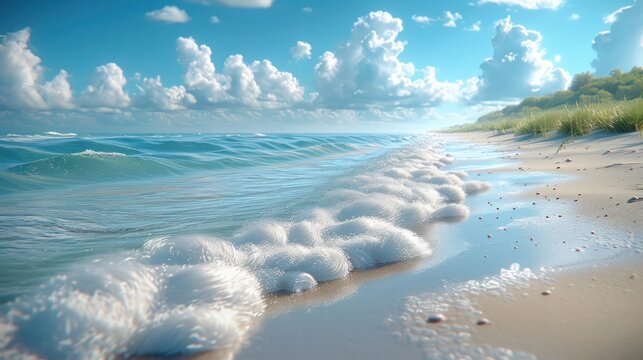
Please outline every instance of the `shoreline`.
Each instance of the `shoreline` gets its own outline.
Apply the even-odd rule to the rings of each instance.
[[[585,217],[600,227],[614,227],[631,238],[623,245],[611,245],[620,249],[619,255],[599,263],[588,263],[560,268],[547,276],[547,281],[535,280],[527,288],[514,288],[500,296],[484,293],[468,297],[479,313],[491,322],[488,326],[471,326],[472,342],[526,352],[542,358],[585,359],[640,359],[643,355],[643,345],[639,342],[643,335],[643,309],[640,305],[643,294],[643,256],[640,247],[642,241],[640,228],[643,211],[643,202],[627,203],[628,198],[643,195],[643,142],[637,134],[610,135],[599,133],[577,138],[555,154],[563,138],[533,138],[485,133],[458,133],[454,137],[476,144],[489,144],[503,151],[512,151],[506,158],[519,161],[506,167],[493,170],[503,172],[528,171],[544,171],[573,177],[569,181],[548,183],[537,188],[535,193],[523,194],[527,198],[538,198],[534,201],[560,201],[572,206],[578,216]],[[586,248],[580,248],[578,252],[591,251],[593,243]]]

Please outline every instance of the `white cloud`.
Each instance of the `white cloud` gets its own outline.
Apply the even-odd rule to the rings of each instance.
[[[220,19],[216,16],[211,16],[210,18],[210,22],[213,24],[218,24],[220,23]]]
[[[290,49],[290,51],[292,55],[295,60],[310,59],[311,57],[311,52],[312,48],[310,44],[306,42],[301,41],[297,41],[296,45]]]
[[[576,13],[572,13],[569,17],[569,20],[574,21],[576,21],[580,19],[580,15]]]
[[[134,96],[134,103],[136,107],[144,109],[177,110],[184,109],[191,105],[195,104],[196,100],[192,94],[188,93],[183,86],[173,86],[169,88],[163,87],[160,77],[158,76],[154,78],[144,78],[141,83],[137,86],[137,92]]]
[[[630,6],[625,6],[618,9],[612,13],[604,17],[603,18],[603,22],[606,24],[611,24],[615,22],[619,16],[619,15],[633,7],[632,5],[628,5]]]
[[[512,24],[508,16],[496,24],[496,33],[492,41],[494,50],[492,58],[487,59],[481,64],[482,74],[479,92],[475,98],[477,100],[501,100],[548,93],[566,88],[570,81],[570,75],[561,68],[555,67],[551,61],[544,59],[545,50],[541,48],[542,36],[537,31],[529,30],[522,26]]]
[[[337,49],[335,53],[327,51],[322,55],[315,67],[315,80],[317,93],[314,101],[327,107],[348,108],[371,107],[397,107],[432,106],[444,101],[454,101],[468,93],[474,85],[473,81],[465,85],[462,81],[450,82],[441,82],[436,79],[434,67],[426,67],[422,72],[423,76],[417,78],[414,63],[399,61],[398,56],[404,51],[405,43],[397,40],[398,34],[403,30],[402,21],[383,11],[376,11],[358,19],[354,24],[349,42]]]
[[[65,70],[61,70],[58,75],[54,77],[51,81],[44,83],[40,88],[40,92],[46,104],[51,108],[69,109],[74,107],[73,98],[73,93],[70,85],[67,79],[69,75]]]
[[[554,56],[554,62],[556,63],[560,63],[560,62],[562,59],[561,55],[558,54]]]
[[[481,30],[481,21],[477,21],[469,27],[465,27],[464,29],[465,31],[478,32]]]
[[[461,15],[457,12],[453,13],[451,11],[447,11],[444,13],[445,19],[445,21],[443,25],[445,27],[453,27],[453,28],[457,27],[457,22],[463,19]]]
[[[562,5],[563,0],[479,0],[478,3],[481,4],[491,3],[500,5],[515,6],[521,7],[527,9],[533,10],[540,9],[556,9]]]
[[[124,89],[127,82],[122,70],[116,63],[109,63],[97,67],[91,78],[88,86],[81,94],[80,102],[83,107],[94,108],[107,108],[111,109],[124,108],[128,107],[131,102],[130,98]]]
[[[187,13],[183,10],[175,6],[164,6],[163,8],[146,13],[146,17],[152,20],[157,21],[171,23],[184,23],[189,22],[190,18]]]
[[[202,101],[208,103],[213,103],[223,101],[228,97],[221,83],[223,77],[215,73],[215,67],[211,59],[212,51],[207,45],[198,45],[193,38],[178,37],[177,42],[178,62],[185,67],[184,79],[184,83],[188,89],[196,96],[198,101]]]
[[[308,13],[312,13],[313,11],[314,10],[310,7],[304,7],[303,6],[302,11]]]
[[[63,70],[51,81],[43,83],[43,69],[41,65],[41,59],[31,51],[28,44],[31,34],[30,28],[26,28],[17,32],[0,36],[0,108],[23,109],[73,108],[73,97],[71,89],[67,80],[68,74]]]
[[[261,90],[260,100],[264,102],[267,107],[279,107],[285,103],[295,103],[303,101],[304,92],[304,88],[299,85],[298,81],[291,73],[280,71],[268,60],[254,61],[250,67],[254,74],[255,80]]]
[[[255,8],[266,8],[271,6],[274,0],[191,0],[189,1],[207,5],[222,5],[232,7]]]
[[[422,25],[426,25],[431,24],[429,23],[435,20],[427,16],[417,15],[412,15],[412,17],[411,17],[414,22]]]
[[[193,38],[178,37],[177,41],[178,61],[185,66],[184,82],[186,87],[202,105],[217,105],[241,104],[252,107],[269,108],[277,108],[286,106],[303,100],[304,90],[292,74],[280,71],[267,60],[255,61],[248,66],[241,55],[233,55],[228,57],[225,62],[221,73],[216,73],[211,58],[212,53],[209,47],[205,45],[198,45]]]
[[[633,5],[624,7],[606,17],[606,22],[610,24],[610,30],[601,32],[594,38],[592,47],[596,52],[596,57],[591,64],[595,69],[597,74],[602,75],[606,75],[612,70],[617,68],[621,70],[626,71],[635,66],[643,66],[643,3],[640,1],[635,1]]]

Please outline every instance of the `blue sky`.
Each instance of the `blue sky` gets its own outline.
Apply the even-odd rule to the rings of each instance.
[[[94,132],[189,132],[390,131],[421,131],[474,120],[478,116],[529,95],[540,94],[563,89],[575,73],[589,71],[603,74],[613,67],[643,66],[643,5],[629,1],[572,0],[366,1],[212,0],[188,1],[4,1],[0,7],[0,115],[0,132],[61,131]]]

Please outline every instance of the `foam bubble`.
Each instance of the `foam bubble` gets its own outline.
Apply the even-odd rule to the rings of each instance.
[[[461,203],[465,201],[466,195],[465,191],[461,187],[454,185],[442,185],[435,188],[436,191],[441,195],[447,203]]]
[[[128,340],[145,320],[152,309],[158,288],[153,271],[134,261],[116,261],[108,260],[85,267],[76,267],[68,274],[56,276],[41,287],[34,296],[19,298],[12,305],[6,321],[14,327],[7,347],[16,349],[22,353],[48,358],[104,358],[126,350]]]
[[[122,153],[114,152],[104,152],[96,151],[89,149],[79,152],[71,154],[74,156],[91,157],[126,157],[127,155]]]
[[[475,194],[489,190],[491,186],[489,183],[480,181],[468,181],[470,182],[466,182],[463,186],[463,189],[466,193],[470,195]]]
[[[431,219],[437,221],[459,221],[464,219],[468,216],[470,211],[469,208],[461,204],[448,204],[439,208],[432,214]]]
[[[233,238],[235,242],[240,244],[247,243],[259,244],[266,243],[282,245],[286,244],[288,237],[289,224],[283,222],[269,221],[260,221],[258,222],[254,222],[244,227],[238,232],[234,236]]]

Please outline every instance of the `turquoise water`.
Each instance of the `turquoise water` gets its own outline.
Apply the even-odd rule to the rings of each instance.
[[[385,265],[432,256],[434,245],[424,237],[429,226],[437,223],[461,221],[469,215],[466,198],[489,189],[489,183],[467,179],[467,172],[446,170],[454,157],[443,153],[441,142],[428,136],[392,135],[295,135],[289,134],[102,136],[49,133],[29,136],[8,135],[0,140],[0,285],[0,357],[93,358],[191,354],[205,351],[236,352],[260,323],[267,306],[267,295],[279,293],[297,294],[317,288],[318,284],[347,278],[351,272],[376,269]]]
[[[402,135],[266,135],[259,134],[211,135],[78,136],[71,134],[43,134],[24,136],[10,135],[0,139],[0,302],[6,302],[32,288],[54,273],[64,271],[69,263],[91,256],[140,247],[148,239],[157,236],[197,233],[226,237],[243,225],[255,219],[287,219],[299,209],[314,204],[334,177],[350,173],[366,162],[411,141],[414,136]]]

